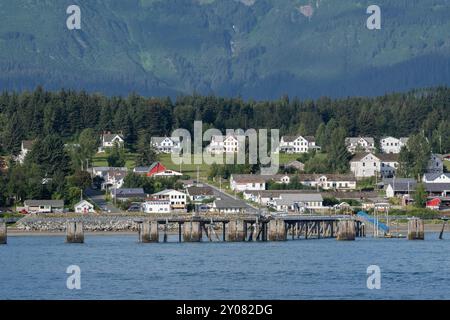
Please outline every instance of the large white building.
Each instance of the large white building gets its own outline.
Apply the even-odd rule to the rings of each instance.
[[[375,150],[375,141],[373,137],[349,137],[345,139],[345,143],[349,152],[354,153],[357,151],[372,152],[376,151]]]
[[[172,209],[171,208],[171,202],[168,200],[148,200],[142,204],[142,211],[145,213],[150,213],[154,214],[159,213],[170,213]]]
[[[151,140],[151,144],[153,148],[157,151],[161,153],[179,153],[180,151],[180,141],[179,137],[152,137]]]
[[[206,152],[213,154],[233,153],[237,153],[240,148],[242,143],[245,143],[245,136],[228,135],[224,136],[218,135],[214,135],[216,136],[212,136],[210,144],[206,147]]]
[[[187,204],[186,200],[187,196],[185,193],[175,190],[171,189],[169,189],[153,194],[152,197],[155,200],[164,200],[169,201],[172,209],[185,209]]]
[[[108,133],[104,133],[101,137],[101,145],[99,148],[99,152],[104,152],[106,148],[111,148],[118,144],[119,148],[124,146],[124,138],[122,134],[114,133],[106,132]]]
[[[261,175],[245,174],[233,174],[230,178],[230,189],[234,191],[241,192],[247,190],[266,190],[266,185],[267,177]]]
[[[299,174],[298,177],[300,183],[306,186],[316,188],[320,188],[324,190],[338,190],[343,191],[356,189],[356,179],[354,175],[334,174]]]
[[[394,137],[388,136],[390,137],[383,137],[380,141],[381,151],[388,154],[391,153],[396,154],[400,153],[402,147],[406,146],[408,140],[409,139],[405,137],[398,139]]]
[[[383,154],[375,155],[372,153],[362,153],[356,155],[351,159],[350,164],[350,168],[356,178],[360,179],[361,178],[379,176],[388,178],[394,176],[399,164],[398,161],[398,154]]]
[[[280,194],[280,197],[268,202],[268,205],[278,211],[288,211],[301,212],[307,209],[323,209],[323,196],[319,193],[298,193],[292,194],[286,193],[288,194]]]
[[[305,153],[316,150],[321,148],[316,145],[315,138],[311,136],[306,136],[304,137],[300,135],[298,136],[282,136],[279,146],[279,151],[287,153]]]

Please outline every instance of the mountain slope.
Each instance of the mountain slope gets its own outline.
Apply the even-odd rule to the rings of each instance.
[[[32,88],[39,84],[51,89],[61,87],[102,91],[108,94],[125,94],[133,90],[150,95],[171,95],[194,92],[261,98],[273,98],[285,93],[305,97],[379,94],[416,87],[450,83],[450,38],[449,0],[381,0],[377,2],[382,9],[382,30],[369,31],[365,26],[369,1],[341,0],[103,0],[96,1],[50,0],[16,0],[0,2],[0,88],[16,89]],[[68,31],[65,25],[67,6],[74,3],[80,5],[82,12],[82,30]]]

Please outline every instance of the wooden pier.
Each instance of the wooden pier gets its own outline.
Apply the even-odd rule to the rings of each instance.
[[[358,237],[365,237],[364,223],[349,216],[290,216],[271,218],[257,216],[241,217],[234,219],[210,218],[206,217],[153,219],[154,220],[136,221],[139,225],[139,242],[146,243],[168,242],[168,225],[177,225],[176,229],[178,233],[178,242],[224,241],[231,242],[272,241],[278,241],[335,238],[339,240],[354,240]],[[159,237],[163,231],[163,238]]]

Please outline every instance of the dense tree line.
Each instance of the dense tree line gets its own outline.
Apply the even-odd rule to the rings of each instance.
[[[147,98],[132,93],[127,97],[107,97],[102,95],[63,90],[56,92],[48,92],[39,87],[34,92],[4,92],[0,97],[0,132],[2,152],[7,154],[19,152],[21,141],[56,134],[66,141],[75,141],[84,129],[90,128],[97,133],[104,131],[122,131],[129,146],[136,148],[140,136],[160,136],[169,135],[174,128],[185,128],[192,131],[194,120],[202,120],[205,128],[213,127],[223,130],[229,128],[278,128],[282,135],[298,133],[317,136],[318,144],[327,149],[333,145],[332,138],[337,135],[348,136],[370,135],[378,138],[385,135],[406,136],[422,131],[430,141],[433,152],[450,152],[450,89],[445,87],[392,94],[374,98],[356,98],[336,99],[322,98],[315,100],[290,99],[285,97],[275,101],[245,101],[239,98],[225,98],[195,95],[179,97],[175,102],[168,98]]]

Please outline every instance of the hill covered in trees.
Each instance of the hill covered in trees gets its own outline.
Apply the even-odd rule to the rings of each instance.
[[[3,92],[0,96],[0,144],[2,154],[17,154],[20,149],[21,141],[56,135],[66,142],[76,142],[83,130],[89,128],[98,134],[105,131],[123,132],[127,145],[133,150],[141,136],[170,136],[173,129],[184,128],[192,132],[194,120],[202,120],[204,130],[212,127],[222,130],[255,128],[280,129],[280,135],[292,134],[315,135],[319,146],[325,147],[332,142],[334,129],[340,129],[342,136],[371,136],[378,138],[388,135],[399,137],[421,132],[430,142],[432,151],[442,153],[450,152],[450,89],[446,87],[419,90],[370,98],[358,98],[303,100],[286,97],[271,101],[259,101],[196,95],[179,97],[174,102],[169,98],[149,98],[134,94],[124,97],[108,97],[97,94],[89,94],[83,91],[64,91],[50,92],[38,87],[35,91],[18,93],[12,92]]]
[[[199,93],[260,99],[274,99],[286,94],[308,98],[316,98],[324,95],[336,97],[363,95],[375,95],[421,87],[450,84],[450,41],[447,34],[450,29],[448,0],[381,0],[376,2],[382,9],[382,30],[371,31],[366,28],[366,8],[373,3],[369,1],[339,0],[132,0],[66,1],[16,0],[0,2],[0,89],[32,89],[41,84],[52,90],[63,88],[104,92],[109,95],[127,94],[132,91],[155,96]],[[79,4],[82,14],[82,30],[69,31],[66,27],[66,7],[72,4]]]

